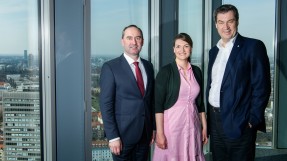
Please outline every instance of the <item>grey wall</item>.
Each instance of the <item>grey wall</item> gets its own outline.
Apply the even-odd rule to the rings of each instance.
[[[173,40],[174,36],[178,33],[178,1],[176,0],[161,0],[160,3],[160,40],[159,44],[160,48],[159,54],[160,52],[160,67],[161,67],[173,61],[174,60],[173,45]]]
[[[217,8],[222,5],[222,1],[220,0],[213,0],[212,3],[212,13],[211,11],[212,16],[211,14],[212,20],[211,19],[212,23],[212,28],[211,35],[212,33],[211,37],[212,41],[211,39],[211,45],[212,47],[215,46],[220,39],[220,37],[215,26],[215,23],[213,17],[213,11]]]
[[[286,11],[287,5],[287,1],[281,0],[280,3],[280,15],[281,13],[280,22],[280,33],[278,43],[279,41],[279,53],[277,62],[277,66],[279,67],[278,96],[278,144],[278,148],[287,148],[287,130],[286,126],[287,116],[286,118],[287,110],[287,103],[286,99],[287,95],[287,29],[286,31],[287,25],[287,9]]]
[[[57,161],[85,161],[84,126],[85,125],[84,118],[84,53],[84,43],[83,4],[83,0],[60,0],[55,2],[55,40],[56,84],[56,120],[57,128],[56,126],[57,144]]]

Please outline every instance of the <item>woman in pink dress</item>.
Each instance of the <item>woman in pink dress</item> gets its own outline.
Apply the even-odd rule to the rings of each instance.
[[[173,47],[175,55],[175,61],[161,68],[157,75],[155,85],[155,100],[156,134],[156,144],[153,157],[153,161],[205,161],[203,150],[203,144],[208,143],[207,132],[207,127],[205,109],[203,102],[203,91],[202,74],[200,68],[190,64],[190,54],[191,56],[193,42],[189,35],[185,33],[180,33],[175,38]]]

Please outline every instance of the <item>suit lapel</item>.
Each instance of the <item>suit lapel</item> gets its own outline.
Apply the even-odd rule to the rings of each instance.
[[[139,89],[138,88],[137,81],[128,62],[124,56],[122,54],[121,59],[121,65],[124,71],[126,71],[126,73],[128,77],[127,79],[129,79],[131,83],[131,88],[136,89],[138,89],[138,93],[141,98],[142,96],[142,95]],[[146,91],[148,88],[149,82],[150,82],[149,80],[150,74],[148,74],[148,68],[146,62],[141,59],[142,62],[144,66],[145,70],[147,74],[147,86]],[[145,93],[146,95],[146,92]]]
[[[226,65],[225,72],[223,77],[222,84],[226,81],[226,79],[235,63],[234,63],[236,59],[239,54],[240,49],[243,47],[243,38],[239,33],[236,39],[233,47],[230,54],[228,61]]]
[[[144,93],[145,96],[149,88],[152,78],[152,76],[150,72],[151,72],[149,69],[147,62],[145,60],[141,59],[141,63],[142,62],[145,69],[145,70],[147,77],[147,83],[145,91],[145,95]]]
[[[138,88],[137,85],[135,76],[134,75],[130,66],[128,62],[122,54],[120,61],[121,59],[121,66],[123,69],[124,72],[125,70],[128,78],[126,79],[130,80],[130,81],[132,84],[132,86],[136,86],[135,88]]]

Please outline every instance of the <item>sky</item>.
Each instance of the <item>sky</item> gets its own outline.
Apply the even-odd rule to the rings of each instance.
[[[242,35],[248,37],[250,37],[262,40],[265,43],[269,57],[274,55],[274,50],[273,46],[274,46],[275,22],[275,2],[277,1],[271,0],[224,0],[225,5],[226,4],[232,4],[237,7],[239,14],[239,23],[238,32]]]
[[[131,24],[135,24],[142,29],[144,37],[144,45],[140,55],[147,58],[148,54],[148,28],[149,24],[148,19],[149,12],[147,0],[92,0],[91,3],[91,48],[92,55],[105,55],[120,56],[123,52],[123,48],[121,44],[121,36],[123,28]]]
[[[38,46],[37,48],[38,42],[37,16],[38,18],[37,11],[37,0],[0,0],[0,33],[1,37],[0,42],[0,55],[8,55],[23,54],[24,50],[28,50],[28,54],[37,54]]]
[[[191,58],[197,58],[197,59],[201,64],[201,59],[203,56],[203,44],[204,36],[203,38],[204,27],[205,27],[203,23],[204,14],[203,14],[201,6],[204,4],[204,1],[196,0],[191,1],[189,0],[185,0],[183,1],[179,1],[179,23],[178,28],[179,32],[184,32],[188,34],[189,34],[193,41],[192,55]],[[193,63],[195,63],[194,60]]]
[[[145,43],[141,54],[147,55],[148,47],[148,29],[149,23],[148,18],[149,12],[148,5],[148,1],[132,0],[91,0],[91,40],[92,54],[103,55],[111,55],[115,56],[119,55],[123,52],[120,40],[122,29],[129,24],[136,24],[143,30],[145,41]],[[23,50],[28,50],[28,54],[37,54],[38,46],[38,28],[37,0],[0,0],[0,33],[1,37],[0,42],[0,54],[23,54]],[[223,3],[229,3],[233,4],[238,8],[240,16],[239,25],[239,33],[245,36],[261,39],[266,45],[269,50],[273,49],[274,29],[275,19],[275,1],[269,0],[224,0]],[[191,30],[197,30],[191,34],[197,37],[201,37],[202,30],[198,31],[196,23],[200,23],[200,20],[185,21],[192,23]],[[186,9],[179,11],[187,16],[190,14],[200,12],[196,10],[192,12]],[[184,17],[182,17],[181,23],[184,23]],[[203,43],[201,39],[199,43]],[[179,1],[184,3],[186,1]],[[271,53],[272,51],[267,52]]]

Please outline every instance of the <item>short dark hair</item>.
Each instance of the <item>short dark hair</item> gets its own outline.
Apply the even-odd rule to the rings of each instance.
[[[133,27],[138,29],[140,32],[143,39],[143,33],[141,29],[137,26],[132,24],[132,25],[127,26],[123,29],[122,34],[122,38],[124,38],[125,33],[126,29],[131,28]]]
[[[237,8],[233,5],[229,4],[225,4],[220,6],[216,9],[215,10],[213,14],[215,23],[217,22],[217,15],[220,13],[226,13],[230,11],[233,11],[236,21],[238,22],[239,18],[239,14]]]
[[[188,43],[192,48],[193,46],[193,42],[191,38],[188,34],[184,33],[181,33],[177,34],[174,38],[173,47],[175,47],[175,41],[179,39],[184,41]]]

